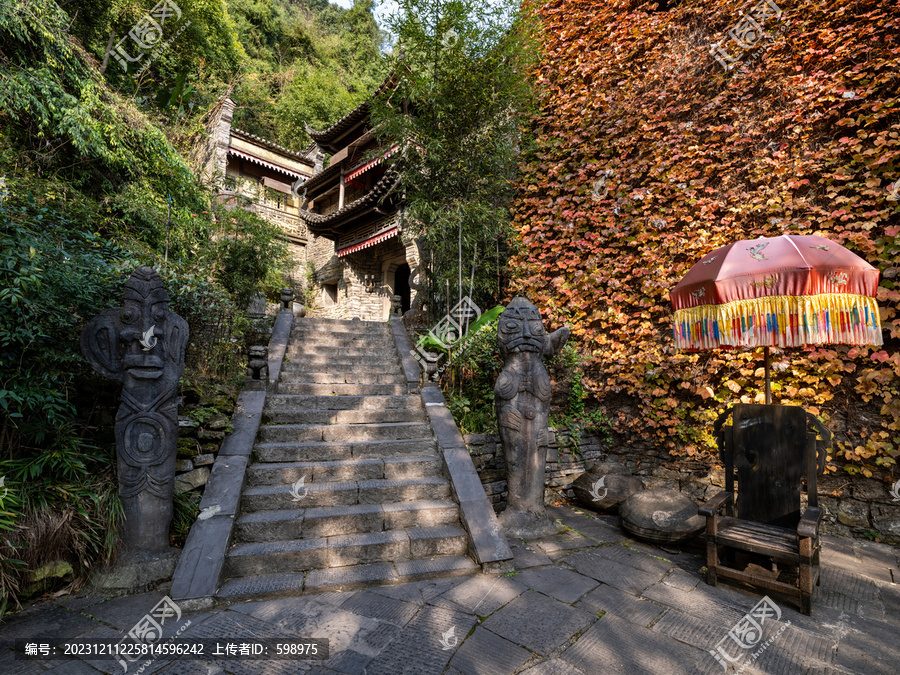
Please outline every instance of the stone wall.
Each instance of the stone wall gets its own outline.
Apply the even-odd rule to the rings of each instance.
[[[227,152],[235,107],[235,103],[231,98],[226,96],[215,104],[206,127],[206,131],[192,148],[189,155],[189,161],[199,175],[207,182],[211,182],[217,178],[216,172],[224,173],[227,162]]]
[[[417,248],[414,243],[395,237],[375,246],[357,252],[343,258],[337,258],[334,242],[320,237],[313,237],[309,249],[309,257],[316,270],[315,302],[310,315],[327,318],[349,318],[358,317],[364,320],[381,321],[388,319],[393,288],[394,272],[399,264],[408,263],[412,269],[419,263]],[[337,302],[331,306],[324,298],[324,283],[337,283]],[[373,275],[377,281],[377,290],[370,293],[365,290],[365,275]]]
[[[547,500],[551,501],[561,496],[573,497],[570,485],[575,478],[602,458],[625,464],[641,479],[646,489],[669,488],[680,490],[699,502],[707,500],[724,488],[724,469],[709,459],[676,458],[657,448],[621,442],[604,443],[597,436],[585,436],[576,445],[567,432],[551,430],[551,442],[547,457]],[[840,535],[863,538],[874,536],[889,544],[900,545],[900,502],[894,501],[888,484],[876,479],[848,475],[842,472],[818,477],[819,505],[825,510],[824,531]],[[496,512],[506,507],[505,463],[500,446],[499,437],[490,435],[469,435],[464,437],[486,492]]]
[[[595,436],[584,436],[576,448],[567,432],[560,432],[550,429],[550,446],[547,453],[546,474],[547,498],[553,498],[554,492],[565,492],[574,479],[605,454],[601,439]],[[506,507],[507,487],[505,478],[506,468],[498,435],[472,434],[463,437],[472,457],[473,462],[495,511],[499,511]]]

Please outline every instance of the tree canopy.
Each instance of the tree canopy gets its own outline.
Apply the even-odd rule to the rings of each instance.
[[[410,228],[428,252],[430,258],[425,277],[431,302],[443,308],[448,281],[451,300],[468,294],[473,265],[475,294],[486,304],[499,300],[509,245],[509,206],[514,195],[520,150],[529,141],[522,126],[534,110],[535,96],[527,74],[536,62],[538,52],[534,26],[519,15],[517,2],[497,2],[486,5],[466,0],[402,0],[398,13],[387,22],[398,43],[390,61],[398,82],[396,90],[373,103],[373,125],[384,143],[403,143],[401,188],[408,207]]]

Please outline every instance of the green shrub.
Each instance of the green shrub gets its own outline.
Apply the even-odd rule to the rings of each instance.
[[[128,260],[128,254],[117,246],[77,227],[57,211],[34,205],[27,209],[15,210],[0,204],[0,410],[0,451],[7,460],[27,461],[30,457],[35,463],[27,473],[31,479],[42,474],[45,467],[69,478],[86,473],[83,442],[76,430],[76,395],[74,384],[90,370],[80,354],[79,335],[85,322],[104,309],[112,305],[120,294],[123,264]],[[36,447],[50,452],[33,457]]]
[[[499,355],[497,344],[497,323],[496,319],[468,333],[462,344],[452,355],[450,366],[444,371],[441,382],[447,396],[448,406],[463,433],[488,433],[496,431],[496,417],[494,411],[494,400],[493,387],[503,365]]]
[[[495,315],[467,336],[460,347],[453,353],[451,365],[444,371],[441,382],[447,398],[448,406],[463,433],[496,433],[496,420],[493,388],[503,366],[497,343],[497,316]],[[585,410],[586,392],[583,385],[582,359],[573,344],[567,344],[545,364],[553,386],[550,415],[550,426],[572,430],[572,437],[578,438],[582,433],[596,433],[606,440],[610,438],[608,421],[602,409]]]
[[[231,295],[239,308],[244,309],[255,294],[261,290],[273,300],[278,297],[289,262],[286,236],[281,229],[253,213],[236,208],[219,212],[209,244],[201,254],[201,264],[213,273],[216,279]]]

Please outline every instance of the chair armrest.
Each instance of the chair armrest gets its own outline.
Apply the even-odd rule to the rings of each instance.
[[[809,507],[800,520],[797,528],[798,536],[802,538],[813,538],[817,536],[820,522],[823,516],[823,511],[821,507]]]
[[[715,513],[725,505],[730,503],[733,501],[734,495],[730,492],[722,491],[699,508],[698,511],[699,515],[708,517],[712,517]]]

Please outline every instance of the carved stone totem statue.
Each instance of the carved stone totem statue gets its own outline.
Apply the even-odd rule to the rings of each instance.
[[[557,529],[544,510],[544,492],[546,456],[549,443],[548,421],[551,390],[550,380],[543,361],[559,351],[568,339],[570,331],[564,327],[549,335],[545,332],[539,310],[525,298],[514,298],[499,317],[498,342],[504,365],[494,389],[499,431],[507,468],[508,505],[498,518],[506,533],[514,536],[533,537],[551,534]]]
[[[107,310],[90,321],[81,333],[81,351],[96,371],[108,378],[122,382],[121,404],[117,413],[115,427],[119,489],[125,517],[122,541],[125,554],[152,554],[169,551],[169,529],[172,518],[176,448],[178,431],[176,398],[179,380],[184,368],[184,354],[188,336],[188,327],[184,319],[169,310],[169,298],[159,275],[151,267],[139,267],[124,285],[123,307]]]

